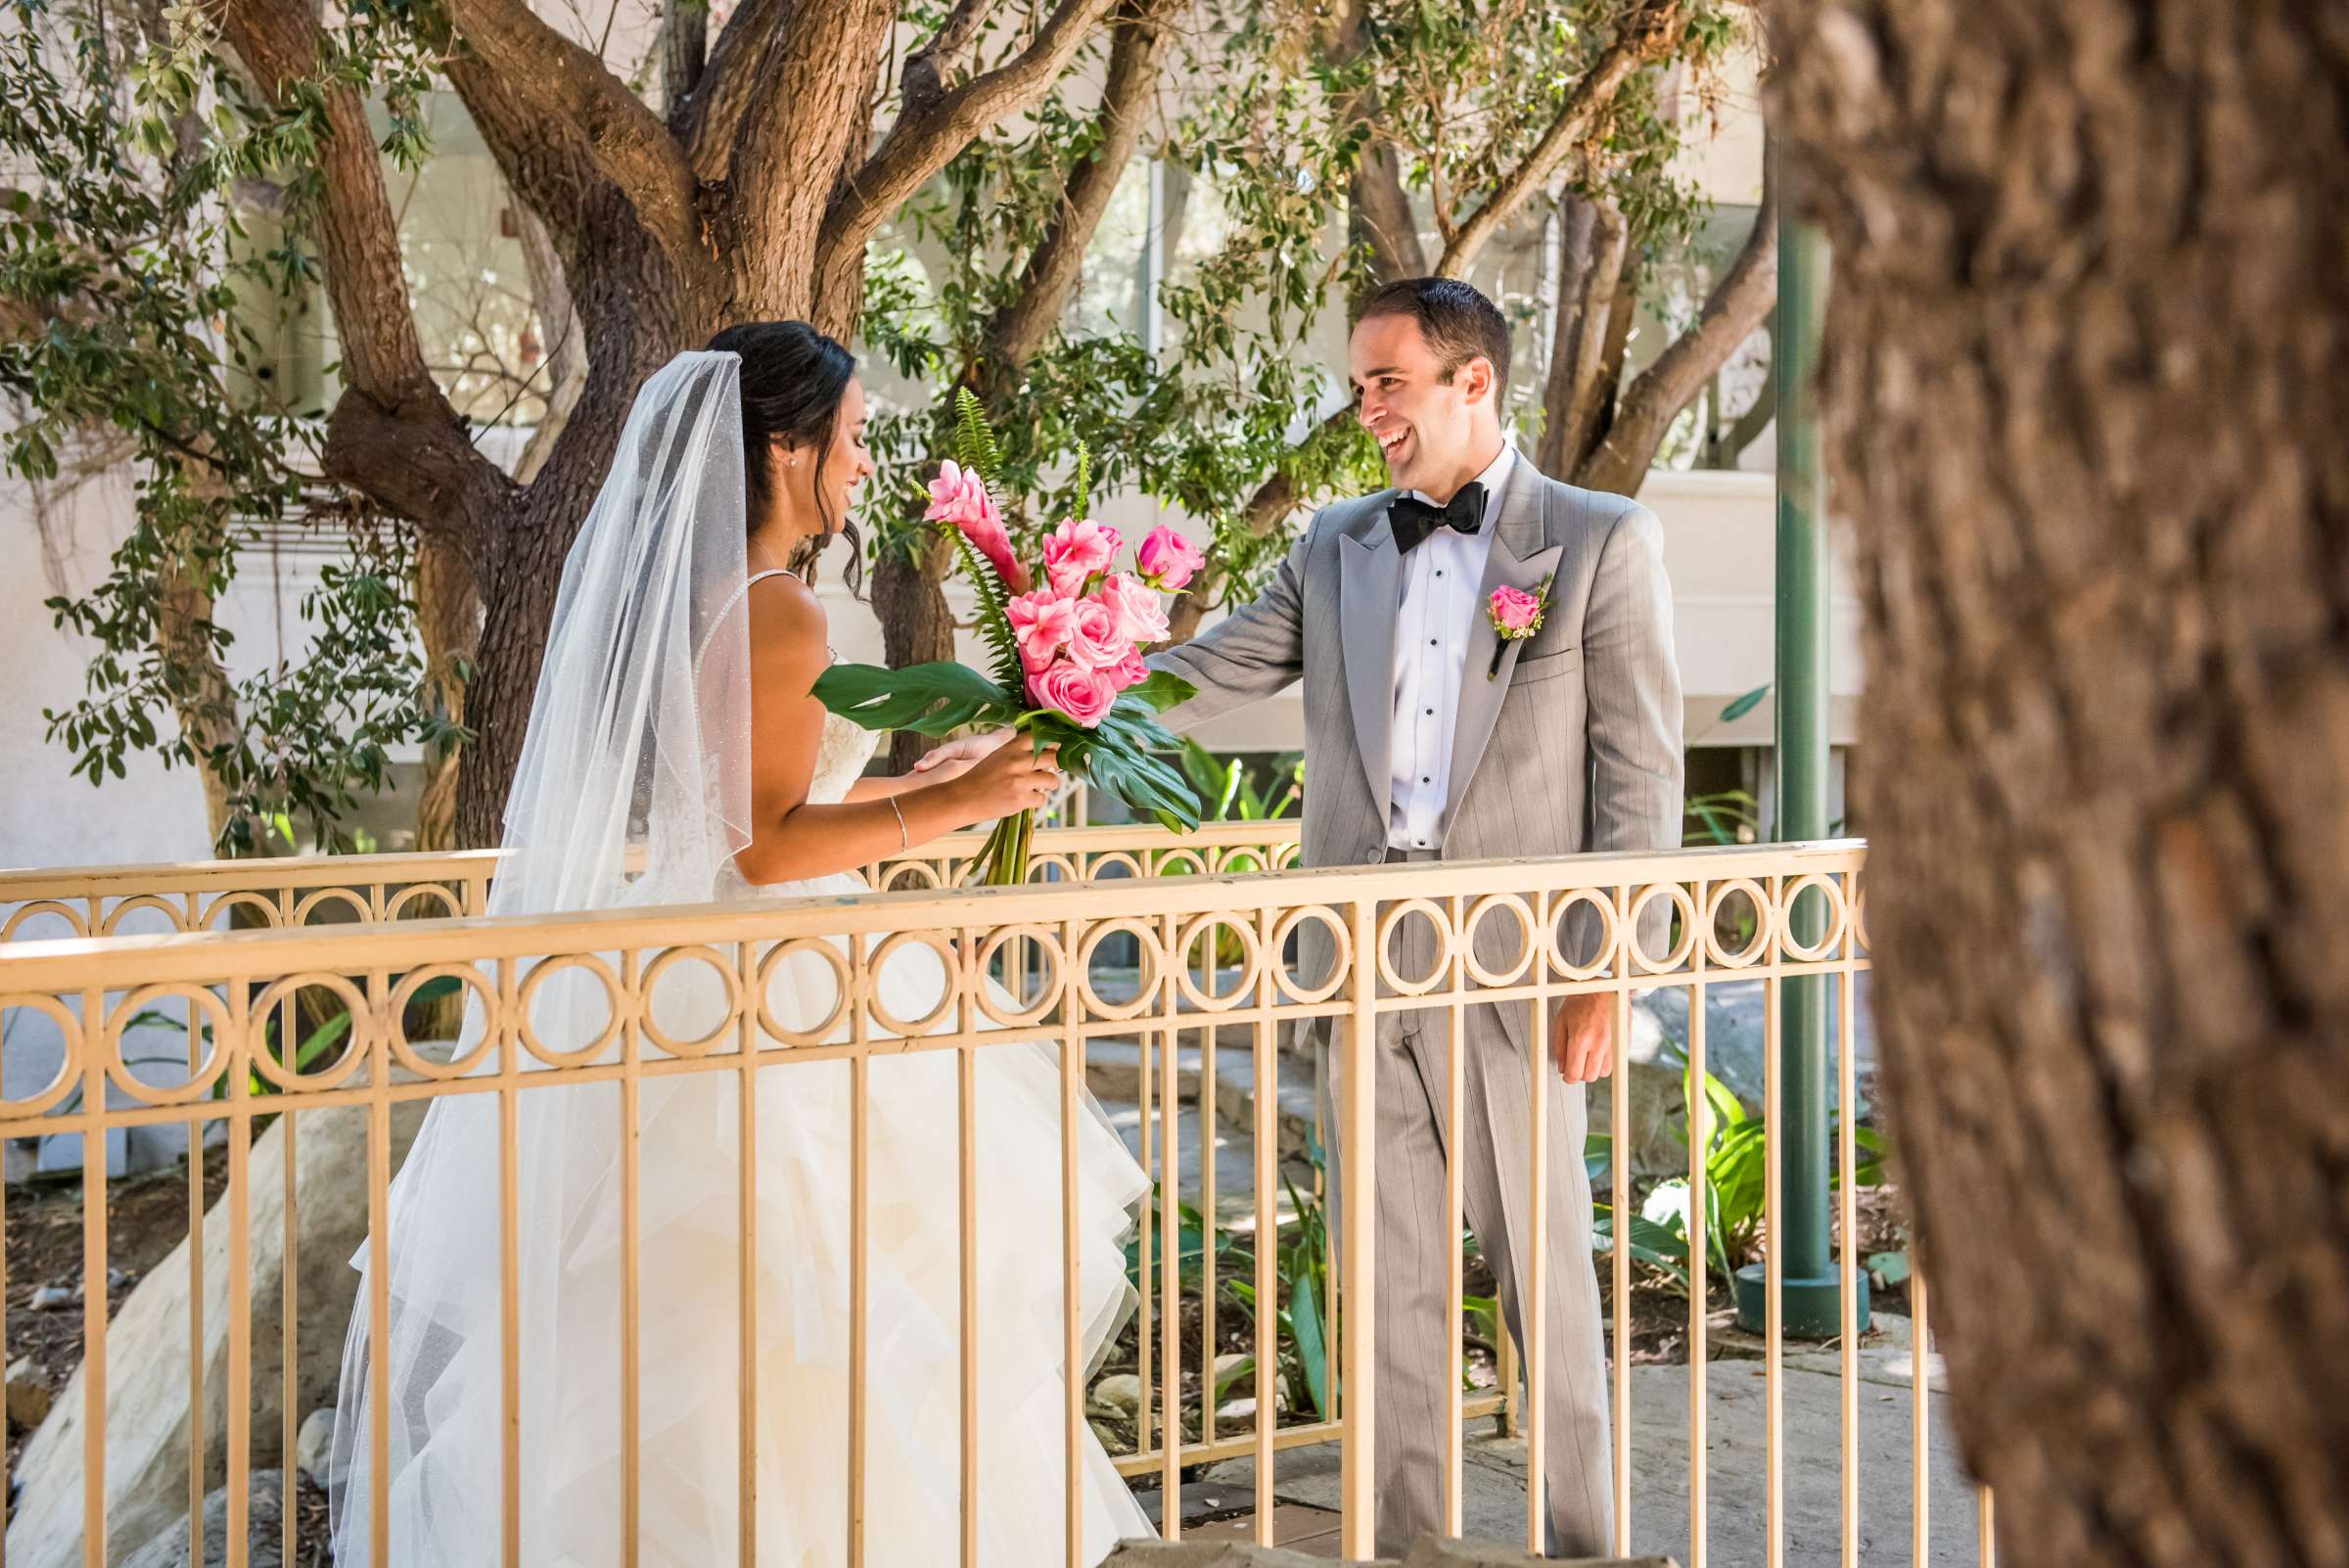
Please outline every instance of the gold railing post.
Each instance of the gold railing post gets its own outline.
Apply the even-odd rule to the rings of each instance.
[[[1375,1551],[1375,1394],[1374,1375],[1376,1306],[1374,1294],[1375,1178],[1375,1084],[1377,1054],[1377,981],[1382,959],[1375,947],[1375,908],[1370,900],[1359,898],[1350,905],[1353,963],[1339,1119],[1342,1224],[1341,1268],[1345,1322],[1340,1350],[1344,1392],[1341,1466],[1341,1553],[1349,1559],[1370,1558]]]

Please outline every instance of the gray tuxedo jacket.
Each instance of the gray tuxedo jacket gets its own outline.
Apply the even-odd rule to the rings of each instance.
[[[1506,481],[1463,667],[1441,854],[1465,859],[1676,848],[1681,841],[1683,779],[1682,708],[1659,519],[1631,498],[1581,489],[1542,476],[1521,451]],[[1391,533],[1388,490],[1321,509],[1258,598],[1198,637],[1149,661],[1193,682],[1198,694],[1164,716],[1179,732],[1302,680],[1307,737],[1302,863],[1314,866],[1383,862],[1389,838],[1391,747],[1402,558]],[[1484,612],[1496,587],[1532,588],[1553,576],[1543,626],[1534,637],[1500,644]],[[1482,922],[1477,945],[1488,964],[1504,968],[1521,949],[1515,923],[1498,915]],[[1334,945],[1316,922],[1301,927],[1300,979],[1316,985],[1334,960]],[[1661,955],[1661,904],[1644,949]],[[1502,1008],[1515,1036],[1523,1032],[1519,1008]],[[1486,679],[1497,645],[1501,648],[1498,678]],[[1584,923],[1579,942],[1595,940],[1594,923]]]

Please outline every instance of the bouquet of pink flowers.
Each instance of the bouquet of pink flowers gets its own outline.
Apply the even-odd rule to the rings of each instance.
[[[933,663],[896,670],[857,665],[837,665],[819,678],[813,692],[830,710],[873,730],[908,729],[940,738],[968,725],[1016,728],[1036,750],[1057,745],[1059,766],[1172,828],[1192,829],[1199,821],[1200,804],[1179,770],[1153,753],[1176,744],[1156,715],[1193,694],[1187,681],[1145,669],[1140,648],[1169,634],[1169,622],[1158,594],[1183,587],[1204,562],[1200,552],[1173,529],[1160,527],[1141,541],[1131,570],[1115,569],[1123,541],[1116,530],[1087,518],[1071,518],[1041,536],[1035,568],[1023,562],[995,493],[997,453],[975,397],[966,390],[958,397],[960,459],[943,462],[925,518],[954,538],[961,566],[977,590],[979,630],[995,656],[990,673],[956,663]],[[987,884],[1025,882],[1033,812],[999,821],[982,854]],[[1080,450],[1076,490],[1085,494],[1090,464]]]

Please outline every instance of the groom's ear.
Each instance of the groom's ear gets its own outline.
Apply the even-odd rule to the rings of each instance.
[[[1494,363],[1486,355],[1478,354],[1471,356],[1455,373],[1453,380],[1460,390],[1465,400],[1471,403],[1496,396],[1496,380]]]

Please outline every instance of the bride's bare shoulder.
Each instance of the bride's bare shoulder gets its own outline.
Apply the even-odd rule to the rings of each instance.
[[[806,583],[786,572],[750,583],[750,640],[754,647],[775,648],[779,654],[782,643],[805,643],[819,658],[824,652],[824,603]]]
[[[820,665],[828,662],[826,616],[817,593],[796,577],[780,573],[754,580],[748,592],[748,628],[754,663],[770,668],[778,666]]]

